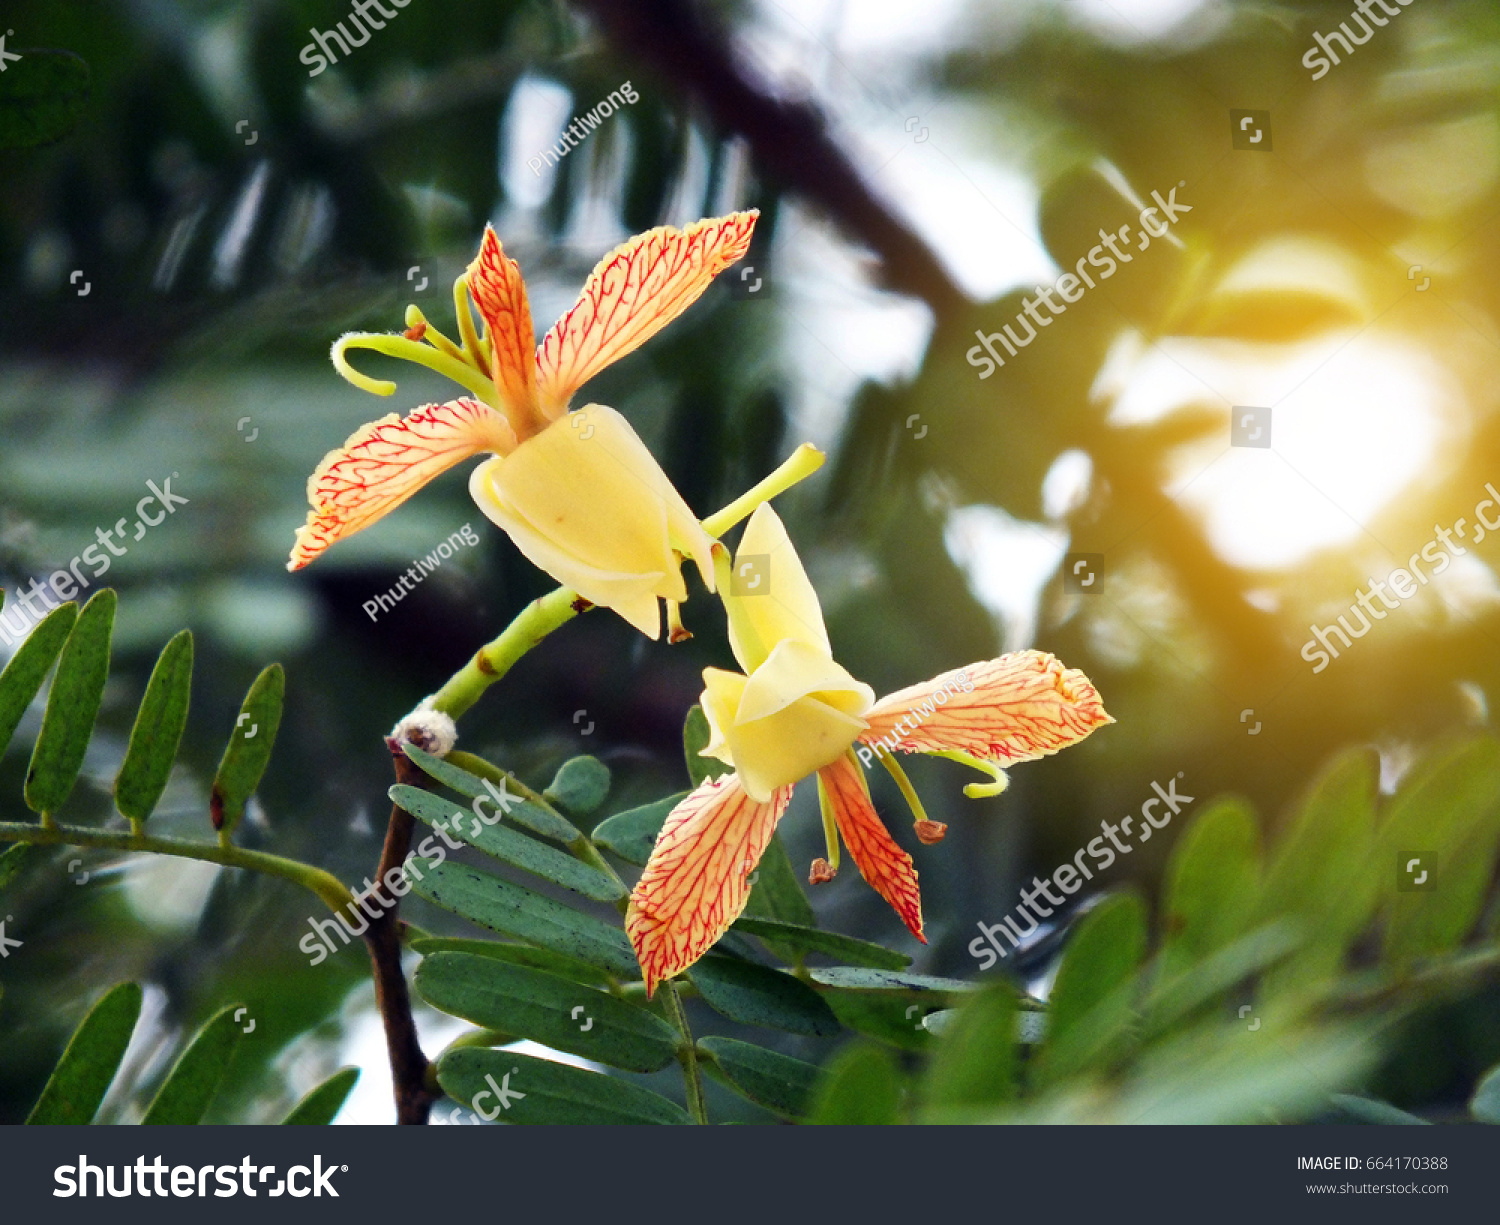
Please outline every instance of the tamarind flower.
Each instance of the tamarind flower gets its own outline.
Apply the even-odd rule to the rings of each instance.
[[[813,862],[812,883],[832,879],[838,867],[840,837],[863,877],[891,906],[916,938],[925,942],[916,868],[910,855],[896,843],[874,808],[862,767],[878,758],[891,773],[914,811],[918,838],[926,844],[941,841],[945,827],[929,820],[893,753],[922,752],[956,759],[990,774],[990,781],[965,787],[970,797],[997,793],[1006,786],[1002,766],[1053,754],[1112,721],[1089,678],[1040,651],[1019,651],[957,670],[881,698],[833,660],[819,602],[780,520],[767,504],[759,506],[747,525],[733,567],[744,594],[733,593],[726,550],[716,550],[720,594],[728,609],[731,649],[744,672],[705,669],[702,702],[712,734],[702,754],[725,762],[734,772],[703,782],[668,815],[630,900],[625,923],[649,989],[691,966],[720,938],[746,906],[752,875],[800,779],[816,773],[829,859]]]
[[[525,283],[515,262],[506,256],[492,227],[486,227],[477,257],[454,285],[460,343],[440,334],[414,305],[407,310],[404,335],[350,333],[333,345],[333,364],[348,381],[375,394],[390,395],[396,384],[369,378],[349,366],[346,350],[364,348],[420,363],[458,382],[473,395],[380,419],[361,428],[320,463],[307,483],[311,512],[296,538],[287,569],[302,569],[329,547],[374,523],[443,472],[475,454],[494,456],[471,473],[470,493],[485,515],[505,531],[528,560],[594,604],[609,607],[652,639],[660,636],[659,598],[680,604],[688,596],[680,568],[684,555],[694,559],[710,591],[715,585],[710,538],[623,415],[598,403],[570,412],[569,401],[586,381],[645,342],[697,300],[715,277],[747,251],[757,215],[754,210],[697,222],[683,230],[662,226],[624,242],[597,264],[574,305],[536,345]],[[484,325],[476,332],[470,298]]]

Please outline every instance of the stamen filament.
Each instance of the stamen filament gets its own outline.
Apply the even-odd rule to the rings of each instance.
[[[836,818],[828,791],[820,773],[817,778],[817,787],[829,867],[837,872],[840,861],[840,843]]]
[[[479,339],[474,323],[469,301],[468,276],[461,276],[454,282],[453,291],[455,309],[460,337],[464,350],[469,356],[470,361],[477,364],[481,359],[481,348]],[[482,368],[483,372],[493,377],[493,366],[486,362]]]
[[[447,377],[470,391],[484,403],[499,409],[498,397],[493,381],[483,377],[478,370],[429,345],[407,339],[401,335],[349,333],[334,344],[331,353],[332,361],[339,373],[355,386],[376,395],[387,396],[395,392],[396,384],[390,381],[373,379],[354,369],[345,356],[345,351],[354,348],[366,349],[419,364]]]
[[[422,339],[427,341],[442,352],[455,359],[469,365],[473,364],[461,349],[427,320],[421,309],[413,304],[408,306],[405,315],[405,321],[408,329],[420,324],[423,328]],[[480,373],[485,373],[481,368]]]
[[[896,760],[895,755],[889,751],[878,755],[878,759],[897,784],[913,813],[915,820],[920,823],[929,820],[921,801],[904,770]]]

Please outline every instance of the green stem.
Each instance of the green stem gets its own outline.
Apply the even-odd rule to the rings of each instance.
[[[687,1107],[695,1122],[706,1126],[708,1119],[701,1073],[698,1063],[696,1049],[683,1006],[674,983],[666,980],[661,986],[663,1002],[669,1017],[683,1036],[683,1043],[679,1050],[679,1059],[684,1071]]]
[[[321,869],[271,854],[242,848],[127,832],[54,825],[46,827],[27,823],[0,822],[0,842],[19,842],[40,845],[68,845],[159,854],[216,863],[222,866],[244,868],[297,883],[312,891],[336,913],[354,900],[354,893],[335,877]]]
[[[565,586],[531,602],[498,637],[480,649],[462,669],[453,675],[433,697],[432,707],[456,720],[469,710],[486,690],[505,675],[523,655],[548,635],[591,605]]]

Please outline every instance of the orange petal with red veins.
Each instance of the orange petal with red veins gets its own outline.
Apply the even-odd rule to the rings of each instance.
[[[704,782],[669,813],[642,875],[631,895],[625,926],[643,971],[648,996],[659,982],[683,972],[707,952],[741,913],[751,892],[748,879],[762,855],[792,795],[792,787],[780,788],[765,804],[752,800],[732,773]]]
[[[885,696],[863,716],[871,727],[860,739],[872,745],[883,739],[906,752],[956,750],[1005,764],[1038,758],[1072,745],[1113,719],[1106,713],[1097,690],[1082,672],[1066,668],[1052,655],[1030,649],[973,665]]]
[[[913,935],[925,943],[917,875],[912,858],[895,842],[872,804],[861,768],[848,754],[818,772],[836,819],[840,835],[865,880],[891,905]]]
[[[536,344],[528,297],[518,265],[505,254],[493,227],[486,225],[478,255],[467,270],[469,290],[485,322],[492,349],[495,382],[503,403],[521,410],[521,420],[530,417],[534,411]]]
[[[703,293],[714,278],[747,252],[758,212],[753,210],[696,222],[683,230],[664,225],[632,238],[603,258],[593,271],[574,307],[550,329],[536,353],[537,373],[544,409],[551,418],[558,416],[581,385],[605,367],[628,354],[686,310]]]
[[[466,458],[484,451],[509,452],[517,442],[503,415],[477,401],[465,398],[443,404],[422,406],[402,419],[392,414],[361,428],[340,448],[327,454],[308,481],[308,497],[312,507],[306,524],[299,529],[287,568],[295,571],[309,564],[332,544],[358,532],[394,509],[429,481]]]

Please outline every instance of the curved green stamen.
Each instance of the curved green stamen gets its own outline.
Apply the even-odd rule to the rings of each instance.
[[[1008,778],[1003,769],[994,761],[981,758],[960,750],[932,750],[928,755],[946,758],[968,766],[989,775],[992,782],[967,784],[964,788],[965,795],[972,799],[983,798],[998,795],[1008,787]]]
[[[467,389],[483,402],[495,408],[500,408],[493,381],[485,377],[476,369],[430,345],[424,345],[399,335],[385,334],[349,333],[334,344],[331,354],[332,361],[339,373],[355,386],[376,395],[387,396],[396,392],[395,382],[369,378],[353,368],[344,355],[346,350],[353,348],[366,349],[419,364],[443,375]]]
[[[836,818],[828,792],[820,772],[817,776],[817,788],[829,866],[836,872],[840,863],[840,842]]]
[[[930,821],[920,799],[904,770],[896,760],[894,754],[890,752],[878,753],[878,759],[897,784],[917,821]]]

